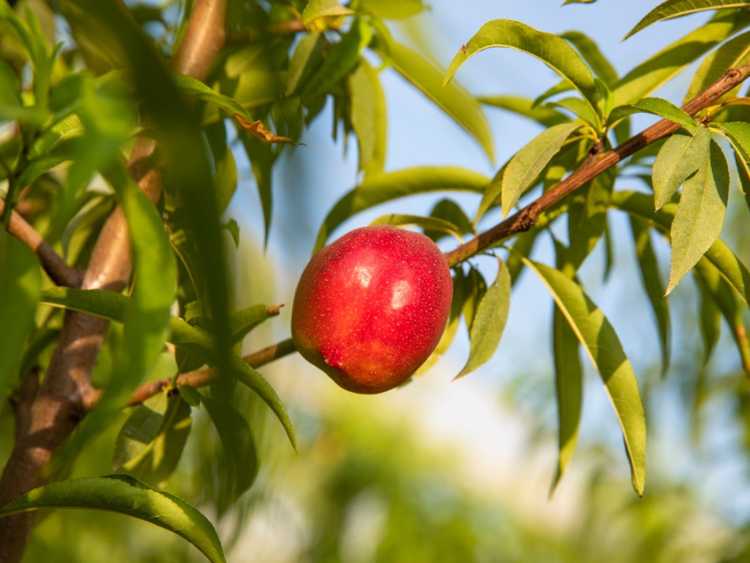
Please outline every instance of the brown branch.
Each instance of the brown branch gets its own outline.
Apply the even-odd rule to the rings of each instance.
[[[148,382],[140,386],[133,394],[127,404],[129,406],[135,406],[173,385],[196,388],[208,385],[216,379],[217,373],[213,368],[203,368],[189,372],[179,374],[175,380],[168,378]],[[293,353],[296,349],[292,339],[287,339],[242,357],[244,361],[254,368],[260,367]]]
[[[105,320],[75,312],[67,312],[57,346],[43,382],[33,395],[25,397],[17,409],[16,424],[16,440],[0,480],[0,506],[46,481],[45,470],[55,450],[64,442],[99,396],[98,391],[91,385],[90,376],[108,325]],[[207,75],[224,41],[225,0],[195,0],[184,39],[174,58],[175,71],[201,79]],[[100,232],[81,285],[85,289],[122,289],[129,279],[131,267],[129,236],[123,211],[118,207],[114,210]],[[3,519],[0,529],[0,563],[20,562],[33,521],[28,515],[20,515]],[[131,171],[138,179],[138,185],[152,201],[157,201],[161,193],[161,182],[158,171],[153,169],[140,173],[139,165],[147,160],[156,147],[153,141],[143,138],[137,140],[131,156]]]
[[[63,259],[21,215],[14,210],[11,215],[7,231],[34,252],[38,257],[43,269],[54,283],[61,286],[74,287],[80,286],[82,279],[81,273],[68,265]],[[0,198],[0,214],[4,212],[5,206],[4,201]]]
[[[451,266],[466,260],[494,244],[517,233],[528,230],[534,225],[541,213],[556,205],[563,199],[624,159],[652,143],[677,131],[680,126],[666,119],[662,119],[616,148],[602,153],[592,159],[588,159],[572,174],[519,211],[493,227],[447,253],[446,258]],[[690,116],[709,106],[750,76],[750,64],[726,72],[721,78],[682,107]]]

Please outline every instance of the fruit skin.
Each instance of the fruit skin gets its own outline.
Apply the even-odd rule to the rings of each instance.
[[[309,361],[323,370],[343,388],[360,393],[379,393],[399,385],[409,378],[434,350],[443,332],[449,313],[452,295],[452,282],[447,261],[435,244],[422,234],[386,226],[371,226],[353,230],[316,254],[307,265],[299,281],[295,295],[292,314],[292,336],[299,352]]]

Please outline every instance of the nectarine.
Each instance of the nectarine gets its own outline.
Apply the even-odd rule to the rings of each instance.
[[[448,264],[438,248],[428,237],[418,233],[386,226],[373,226],[353,230],[313,256],[300,278],[295,295],[292,314],[292,336],[299,352],[308,360],[323,370],[343,388],[360,393],[378,393],[399,385],[409,378],[434,350],[444,329],[451,305],[452,285]]]

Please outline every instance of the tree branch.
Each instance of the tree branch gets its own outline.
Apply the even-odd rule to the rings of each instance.
[[[70,287],[79,287],[82,280],[81,273],[67,264],[63,259],[21,215],[14,210],[11,215],[10,221],[7,229],[9,233],[23,243],[37,255],[44,270],[55,284]],[[5,205],[4,200],[0,199],[0,214],[4,213]]]
[[[16,440],[0,481],[0,506],[47,480],[44,471],[56,449],[63,443],[100,394],[91,384],[90,378],[108,323],[102,319],[75,312],[67,312],[57,346],[43,382],[32,396],[25,397],[15,412],[27,414],[16,418]],[[195,0],[184,39],[174,57],[175,71],[203,80],[207,75],[224,41],[226,0]],[[129,236],[123,211],[118,207],[111,214],[99,235],[81,285],[85,289],[122,289],[129,279],[131,267]],[[3,519],[0,529],[0,563],[20,562],[33,521],[29,515],[19,515]],[[157,170],[152,169],[138,175],[138,185],[152,201],[157,201],[161,193],[161,180]],[[155,144],[151,139],[141,138],[136,141],[130,161],[131,173],[154,152]]]
[[[133,394],[127,404],[129,406],[134,406],[143,402],[174,384],[181,386],[197,388],[207,385],[214,381],[217,376],[216,370],[209,368],[203,368],[189,372],[179,374],[175,380],[168,378],[148,382],[140,386]],[[245,356],[242,359],[253,368],[258,368],[290,354],[296,351],[293,341],[289,338]]]
[[[592,159],[588,159],[572,174],[519,211],[493,227],[447,253],[446,258],[451,266],[464,261],[492,245],[517,233],[528,230],[534,225],[540,214],[559,203],[563,199],[624,159],[652,143],[677,131],[680,126],[666,119],[662,119],[616,148],[602,153]],[[702,93],[683,106],[684,111],[692,115],[709,106],[750,76],[750,64],[729,71]]]

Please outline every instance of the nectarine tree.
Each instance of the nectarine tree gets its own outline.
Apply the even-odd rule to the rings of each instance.
[[[710,19],[621,75],[583,31],[553,34],[507,18],[488,21],[460,47],[445,70],[392,35],[392,21],[416,16],[426,8],[422,0],[183,0],[152,4],[102,0],[0,1],[0,213],[0,411],[4,467],[0,483],[0,563],[21,560],[39,509],[75,507],[122,512],[176,532],[213,561],[224,561],[224,551],[211,522],[194,507],[161,487],[179,465],[196,412],[205,412],[222,442],[222,485],[204,487],[217,519],[225,516],[252,485],[259,465],[247,415],[235,406],[237,388],[247,387],[270,408],[295,446],[294,425],[280,397],[257,369],[297,350],[346,390],[377,394],[401,385],[448,349],[463,319],[471,343],[462,377],[488,362],[501,342],[513,286],[522,270],[533,272],[548,289],[555,308],[551,331],[559,431],[559,456],[553,485],[562,477],[576,447],[582,404],[581,347],[598,371],[620,426],[636,494],[645,493],[647,421],[637,377],[612,324],[588,296],[576,273],[599,244],[610,263],[617,233],[608,221],[614,211],[628,215],[647,305],[652,309],[661,348],[662,372],[670,368],[670,312],[666,296],[689,274],[695,278],[707,359],[723,318],[737,349],[737,365],[750,374],[750,349],[744,319],[750,297],[750,271],[721,237],[730,190],[741,190],[750,202],[750,103],[741,86],[750,73],[750,2],[666,0],[644,16],[626,37],[665,20],[705,11]],[[279,307],[263,304],[230,311],[227,233],[237,240],[239,223],[222,218],[238,184],[238,156],[247,157],[257,188],[267,238],[274,203],[273,174],[287,150],[305,151],[301,135],[322,115],[332,115],[334,132],[357,140],[358,182],[326,214],[293,301],[291,337],[241,358],[236,346],[249,332],[279,314]],[[495,147],[484,109],[495,108],[529,119],[543,131],[518,149],[492,176],[441,163],[392,171],[387,165],[387,108],[381,77],[385,72],[401,76],[451,119],[493,160]],[[540,59],[560,80],[535,99],[505,94],[475,96],[456,82],[455,75],[479,51],[510,47]],[[338,238],[331,236],[368,209],[412,194],[446,192],[427,215],[392,213]],[[78,455],[114,424],[118,424],[112,475],[69,478]],[[698,61],[681,104],[653,96],[654,91]],[[668,282],[663,283],[651,237],[665,236],[672,248]],[[554,239],[554,266],[532,257],[536,240],[545,233]],[[468,211],[447,195],[455,191],[477,194],[477,207]],[[497,264],[497,277],[489,284],[474,264],[487,258]],[[633,133],[634,114],[655,115],[651,126]],[[614,189],[622,176],[640,183],[641,190]],[[313,189],[300,177],[294,190]],[[627,30],[607,21],[613,35]],[[745,402],[746,386],[735,386]]]

